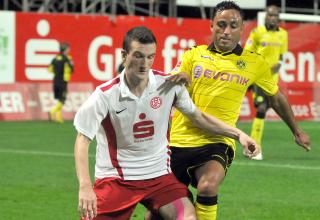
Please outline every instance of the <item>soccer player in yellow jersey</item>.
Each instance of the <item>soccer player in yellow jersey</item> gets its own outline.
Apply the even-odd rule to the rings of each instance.
[[[60,43],[60,53],[55,56],[48,67],[48,70],[54,74],[53,85],[54,97],[57,101],[56,105],[50,109],[49,114],[49,120],[55,121],[60,123],[64,122],[62,115],[62,108],[65,102],[67,94],[67,86],[72,74],[74,66],[72,60],[71,56],[69,55],[70,47],[68,43]]]
[[[273,75],[273,79],[278,82],[279,75],[278,72],[281,66],[282,60],[282,55],[287,52],[288,48],[288,36],[287,31],[280,27],[279,26],[279,8],[273,5],[266,8],[266,12],[265,25],[259,26],[252,31],[246,43],[245,48],[251,51],[261,54],[269,64]],[[253,87],[254,95],[254,105],[256,108],[256,115],[252,125],[251,133],[251,137],[261,146],[261,142],[264,128],[264,121],[266,114],[266,112],[270,106],[267,96],[263,92],[258,86],[254,85]],[[263,160],[262,152],[256,156],[251,158],[255,160]]]
[[[287,124],[295,138],[296,143],[307,151],[311,148],[308,135],[298,126],[286,98],[278,89],[277,83],[272,78],[272,74],[269,65],[261,55],[244,49],[238,44],[243,28],[243,12],[233,1],[223,1],[215,7],[211,24],[212,38],[212,44],[197,46],[185,52],[180,63],[175,68],[175,75],[170,79],[174,82],[182,82],[190,79],[189,93],[198,108],[220,119],[230,125],[234,127],[238,119],[242,100],[249,86],[253,84],[257,85],[268,95],[272,107]],[[171,167],[177,178],[187,185],[191,184],[198,189],[195,205],[198,220],[215,220],[217,213],[218,190],[234,157],[235,149],[235,144],[232,139],[218,135],[213,136],[195,127],[187,117],[176,111],[173,116],[170,138],[171,154]]]

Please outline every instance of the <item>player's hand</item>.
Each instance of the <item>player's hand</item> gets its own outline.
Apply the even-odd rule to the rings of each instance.
[[[259,145],[250,137],[246,134],[244,133],[240,133],[239,140],[240,144],[243,146],[244,150],[244,155],[248,156],[247,157],[251,158],[257,155],[261,152],[261,149]]]
[[[310,140],[309,136],[301,129],[298,129],[298,133],[297,131],[294,135],[295,139],[295,142],[307,151],[311,150],[310,143],[311,145]]]
[[[184,84],[186,86],[190,86],[191,84],[191,80],[188,74],[184,72],[181,72],[175,75],[173,75],[167,78],[166,80],[171,82],[175,84]]]
[[[282,64],[278,63],[274,65],[273,65],[271,69],[271,70],[273,74],[278,73],[281,67],[281,65]]]
[[[80,185],[79,193],[79,197],[78,210],[81,217],[87,220],[92,220],[97,214],[97,201],[96,196],[91,186],[87,186],[81,187]]]

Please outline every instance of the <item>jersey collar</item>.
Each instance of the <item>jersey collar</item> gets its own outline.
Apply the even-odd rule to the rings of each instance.
[[[272,31],[277,32],[275,31],[280,31],[279,25],[275,30],[272,30],[269,28],[268,27],[266,24],[264,26],[267,31]]]
[[[232,51],[224,53],[217,50],[216,49],[213,42],[208,46],[207,50],[208,49],[210,51],[217,53],[218,53],[224,56],[229,55],[233,53],[239,56],[242,54],[243,50],[243,49],[238,43],[236,46]]]
[[[134,99],[139,99],[133,94],[132,94],[125,82],[124,75],[125,70],[123,70],[120,75],[120,92],[122,97],[128,97]],[[154,93],[152,92],[156,91],[156,80],[152,70],[150,69],[148,74],[149,80],[146,88],[141,97],[142,97],[147,94]]]

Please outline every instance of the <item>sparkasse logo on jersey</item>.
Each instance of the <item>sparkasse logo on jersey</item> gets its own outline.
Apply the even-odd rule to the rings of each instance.
[[[133,132],[134,138],[139,139],[150,137],[154,135],[154,123],[152,120],[144,120],[145,119],[146,119],[146,114],[144,113],[140,113],[139,118],[141,120],[143,120],[143,121],[138,122],[133,125]],[[135,140],[135,142],[141,142],[141,140]]]

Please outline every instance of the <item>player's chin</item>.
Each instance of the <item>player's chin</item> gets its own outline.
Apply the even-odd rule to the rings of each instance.
[[[235,45],[231,42],[230,41],[226,42],[222,41],[224,42],[220,42],[220,46],[219,44],[221,50],[225,52],[230,51],[232,51],[234,49]]]
[[[148,71],[142,70],[140,70],[136,72],[136,77],[141,78],[139,79],[143,79],[147,77],[148,75]]]

